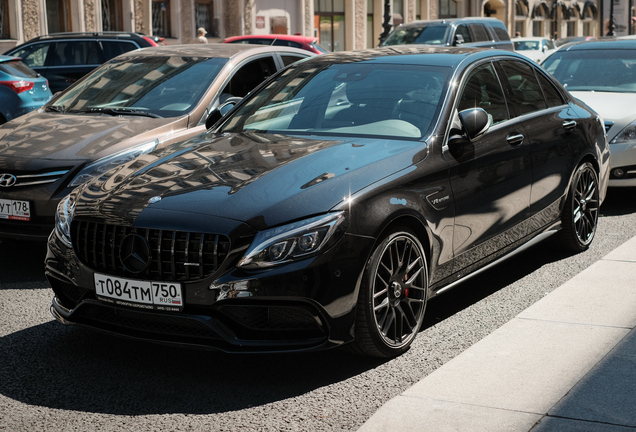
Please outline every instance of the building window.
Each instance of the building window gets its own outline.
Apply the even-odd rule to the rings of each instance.
[[[123,31],[122,5],[121,0],[102,0],[102,29],[105,31]]]
[[[170,0],[152,0],[152,31],[154,36],[170,37]]]
[[[213,1],[209,0],[197,0],[195,4],[195,20],[197,29],[202,26],[208,33],[207,37],[218,37],[218,29],[214,19]]]
[[[457,18],[457,2],[453,0],[439,0],[439,18]]]
[[[317,22],[319,33],[319,42],[322,46],[331,51],[341,51],[345,50],[345,33],[344,0],[314,0],[315,21]]]
[[[71,30],[70,17],[70,7],[69,0],[46,0],[46,9],[48,28],[48,33],[52,33],[67,32]]]
[[[392,19],[394,28],[398,26],[403,23],[404,23],[404,0],[394,0],[393,3],[393,10]]]
[[[377,41],[375,40],[374,33],[375,24],[374,19],[374,0],[367,0],[367,17],[366,40],[366,48],[372,48],[377,45]]]
[[[10,39],[9,20],[9,9],[8,0],[0,0],[0,39]]]

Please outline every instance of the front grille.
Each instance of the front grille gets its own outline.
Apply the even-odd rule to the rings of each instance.
[[[213,234],[137,228],[82,221],[73,221],[71,235],[75,252],[79,259],[94,270],[114,275],[161,281],[184,281],[201,279],[211,275],[219,268],[227,256],[230,246],[229,239],[224,236]],[[123,264],[120,258],[121,241],[129,234],[136,234],[146,239],[150,251],[149,266],[142,271],[132,273]]]
[[[41,185],[43,184],[54,183],[68,173],[69,169],[63,169],[59,170],[46,172],[32,173],[17,173],[13,174],[16,179],[15,184],[13,184],[13,187],[19,187]]]

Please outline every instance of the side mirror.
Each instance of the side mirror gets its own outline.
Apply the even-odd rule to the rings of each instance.
[[[483,108],[471,108],[459,112],[459,119],[467,138],[472,142],[485,135],[491,125],[491,117]]]
[[[243,98],[237,97],[230,97],[223,103],[213,110],[211,112],[205,122],[206,129],[209,129],[213,126],[222,118],[234,108]]]
[[[459,45],[464,43],[465,41],[463,35],[459,34],[456,34],[455,37],[455,45]]]

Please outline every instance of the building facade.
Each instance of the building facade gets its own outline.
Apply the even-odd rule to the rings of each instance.
[[[0,53],[37,36],[57,32],[127,31],[164,37],[168,44],[192,43],[198,27],[205,27],[209,41],[218,41],[226,37],[247,34],[298,34],[317,37],[325,48],[335,51],[359,49],[377,46],[385,21],[394,26],[415,20],[473,16],[485,16],[496,17],[504,22],[511,35],[560,37],[571,36],[598,36],[602,34],[599,0],[373,0],[0,0]]]

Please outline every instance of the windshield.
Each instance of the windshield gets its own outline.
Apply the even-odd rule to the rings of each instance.
[[[636,93],[636,50],[610,49],[599,49],[597,50],[586,50],[558,51],[549,57],[542,65],[548,71],[570,91],[591,91]]]
[[[249,99],[222,126],[219,132],[239,132],[284,133],[298,135],[335,135],[384,136],[394,138],[422,138],[437,117],[443,97],[448,69],[428,66],[362,63],[324,64],[309,62],[291,68]]]
[[[540,42],[538,41],[515,41],[514,44],[514,48],[516,51],[533,50],[540,50]]]
[[[409,44],[421,44],[444,45],[447,43],[448,38],[447,34],[452,28],[448,25],[435,25],[431,26],[421,26],[415,27],[411,26],[402,28],[398,27],[396,30],[392,32],[382,44],[383,46]]]
[[[51,105],[49,109],[64,112],[102,112],[120,114],[133,111],[136,115],[145,113],[154,117],[172,117],[184,115],[196,106],[219,72],[228,60],[224,58],[216,59],[189,57],[178,57],[162,56],[154,57],[140,56],[121,60],[113,60],[98,69],[77,85],[66,92]]]

